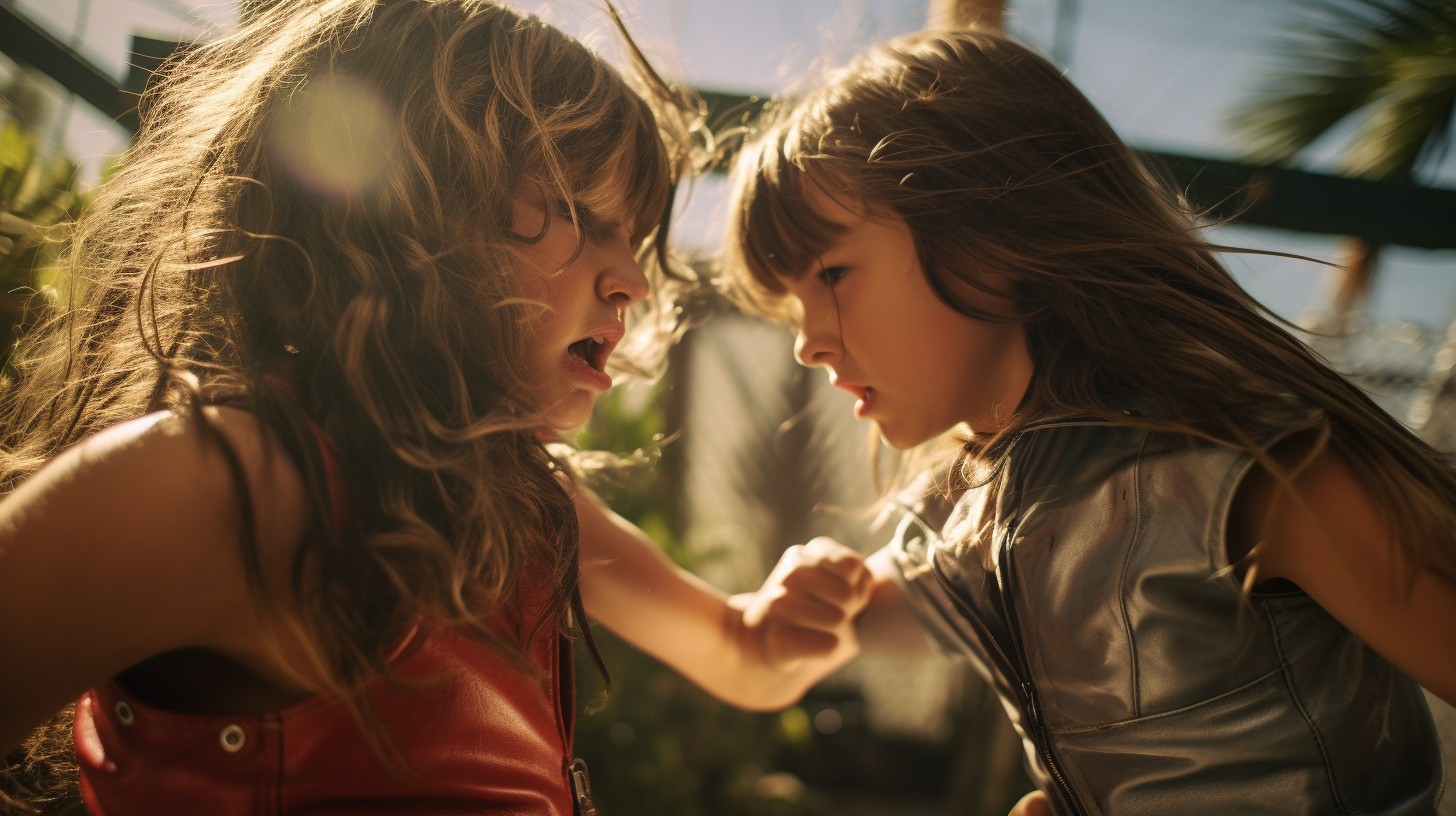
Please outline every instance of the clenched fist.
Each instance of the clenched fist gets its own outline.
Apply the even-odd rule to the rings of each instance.
[[[758,592],[733,597],[732,604],[743,610],[744,625],[758,637],[764,658],[769,664],[789,671],[808,659],[835,657],[841,662],[858,651],[852,621],[869,598],[872,579],[862,557],[856,552],[827,537],[817,537],[806,544],[789,547]]]

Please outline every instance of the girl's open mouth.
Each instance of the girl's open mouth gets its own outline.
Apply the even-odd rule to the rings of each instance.
[[[569,345],[567,349],[569,354],[580,359],[590,366],[598,371],[604,371],[606,360],[610,353],[606,338],[598,336],[585,338]]]
[[[592,334],[567,346],[567,355],[570,366],[575,375],[595,389],[602,391],[609,389],[613,383],[612,378],[605,371],[606,364],[620,337],[609,332]]]
[[[873,408],[876,394],[873,388],[867,386],[863,388],[859,398],[854,407],[854,414],[857,419],[863,419],[868,412]]]

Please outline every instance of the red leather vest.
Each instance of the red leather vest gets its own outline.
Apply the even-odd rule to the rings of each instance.
[[[540,611],[525,603],[515,628],[542,677],[523,675],[481,643],[452,629],[419,627],[405,638],[390,663],[399,682],[377,680],[368,689],[381,721],[406,763],[404,770],[390,770],[369,745],[344,703],[326,693],[279,711],[260,714],[203,716],[160,710],[135,700],[114,682],[85,692],[76,705],[74,735],[85,803],[96,816],[156,816],[160,814],[204,814],[208,816],[411,813],[570,816],[574,811],[569,785],[574,704],[571,644],[551,621],[545,621],[529,644],[525,644]],[[325,447],[336,524],[347,530],[347,509],[336,465]]]

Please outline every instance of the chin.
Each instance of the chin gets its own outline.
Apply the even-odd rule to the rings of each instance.
[[[893,417],[873,418],[879,433],[885,443],[898,450],[909,450],[939,437],[951,430],[956,425],[950,424],[940,424],[946,420],[940,417],[914,416],[907,423],[902,416],[898,422]]]
[[[899,450],[908,450],[928,440],[930,436],[919,434],[901,427],[886,424],[882,422],[877,422],[877,427],[880,435],[888,445]]]
[[[562,432],[574,430],[584,424],[590,418],[595,399],[597,395],[588,391],[574,390],[542,414],[542,425],[549,429]]]

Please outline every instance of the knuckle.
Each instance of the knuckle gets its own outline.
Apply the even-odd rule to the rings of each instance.
[[[780,585],[784,591],[799,591],[806,579],[806,571],[802,569],[797,568],[785,572],[780,581]]]
[[[782,617],[785,613],[792,605],[790,596],[783,594],[773,596],[769,597],[763,605],[764,612],[769,616],[776,617]]]

